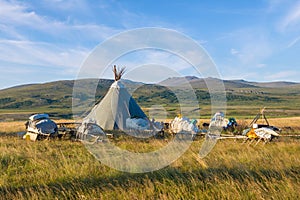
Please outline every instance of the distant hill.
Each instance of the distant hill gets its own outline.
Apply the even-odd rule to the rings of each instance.
[[[254,83],[252,84],[260,87],[276,88],[288,87],[293,86],[300,85],[299,83],[291,82],[282,81],[279,81],[275,82],[266,82]]]
[[[187,76],[185,77],[171,77],[159,83],[160,85],[169,86],[177,86],[189,83],[191,83],[195,81],[197,82],[198,81],[203,80],[199,78],[194,76]]]
[[[257,111],[252,107],[259,108],[266,106],[273,107],[277,111],[283,113],[283,115],[295,115],[300,112],[300,84],[291,82],[270,82],[266,83],[250,82],[243,80],[222,80],[214,78],[200,78],[193,76],[177,77],[169,78],[157,84],[145,84],[128,80],[123,80],[129,91],[140,105],[146,110],[154,105],[161,105],[168,107],[168,111],[175,115],[178,111],[178,100],[176,94],[179,91],[184,92],[187,86],[192,86],[201,107],[207,109],[205,112],[209,112],[210,100],[210,95],[207,89],[207,83],[211,86],[219,85],[223,82],[226,90],[228,108],[233,107],[247,107],[247,110],[240,111],[236,113],[251,113]],[[0,90],[0,121],[2,116],[17,112],[35,113],[40,112],[45,112],[49,113],[53,116],[67,118],[72,116],[72,99],[79,99],[82,101],[87,100],[93,103],[93,99],[99,101],[103,98],[113,81],[109,79],[84,79],[76,81],[81,84],[78,90],[78,96],[72,97],[73,92],[74,80],[65,80],[39,84],[22,85]],[[98,81],[96,92],[92,97],[86,95],[86,91],[90,91],[91,85]]]
[[[170,87],[187,86],[185,85],[189,84],[194,88],[207,88],[207,86],[208,84],[213,86],[214,85],[224,83],[225,88],[253,88],[258,87],[250,82],[249,82],[242,80],[223,80],[215,78],[205,78],[191,77],[187,76],[189,77],[175,77],[169,78],[159,83],[162,85]]]
[[[55,113],[60,113],[60,116],[67,117],[71,116],[72,101],[72,97],[74,81],[72,80],[61,80],[63,81],[58,81],[41,84],[37,84],[23,85],[5,89],[0,90],[0,109],[12,110],[17,110],[21,111],[25,110],[29,110],[32,112],[36,112],[47,111]],[[99,81],[99,87],[97,91],[97,97],[101,97],[106,91],[113,81],[104,79]],[[80,80],[82,86],[84,86],[79,90],[87,90],[94,79],[87,79],[85,80]]]
[[[259,87],[264,88],[279,88],[300,85],[300,83],[292,82],[281,81],[271,82],[251,82],[243,80],[224,80],[208,77],[210,78],[200,78],[193,76],[188,76],[184,77],[172,77],[160,82],[161,85],[168,86],[178,86],[183,85],[190,84],[195,88],[207,88],[206,83],[212,84],[219,83],[223,82],[226,89],[227,88],[255,88]]]

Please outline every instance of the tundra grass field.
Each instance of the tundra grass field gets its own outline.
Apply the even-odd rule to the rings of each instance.
[[[259,143],[257,146],[245,144],[237,140],[219,140],[215,147],[207,157],[200,159],[198,153],[205,138],[200,138],[193,142],[190,148],[177,160],[169,166],[154,172],[135,174],[116,171],[104,165],[93,157],[80,142],[62,141],[55,140],[34,142],[22,140],[14,133],[24,130],[24,122],[0,122],[0,129],[1,134],[0,139],[1,164],[0,173],[0,199],[299,199],[300,183],[300,138],[280,138],[268,144]],[[167,140],[151,139],[143,140],[119,139],[115,143],[120,147],[139,152],[151,151],[167,144]],[[293,128],[298,126],[299,118],[289,118],[287,119],[270,119],[271,125],[280,125]]]

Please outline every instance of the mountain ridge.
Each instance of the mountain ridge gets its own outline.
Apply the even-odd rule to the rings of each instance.
[[[254,86],[263,87],[268,87],[272,88],[292,86],[296,85],[300,85],[300,82],[284,81],[268,81],[264,82],[256,81],[249,81],[242,79],[230,79],[232,80],[225,79],[221,79],[210,77],[204,78],[200,78],[196,76],[186,76],[182,77],[170,77],[158,83],[155,84],[157,84],[165,86],[174,86],[181,85],[185,83],[195,84],[200,81],[203,82],[216,81],[220,81],[225,83],[232,83],[244,85],[252,87]],[[37,86],[41,86],[49,84],[53,84],[61,82],[70,82],[74,83],[75,80],[55,80],[57,81],[53,81],[41,83],[35,83],[23,84],[0,89],[0,92],[12,89],[18,89],[26,87]],[[146,83],[134,81],[128,79],[123,79],[121,80],[129,84],[148,84],[150,83]],[[77,81],[90,80],[96,81],[98,80],[102,81],[104,80],[111,81],[115,81],[112,79],[102,79],[90,78],[86,78],[84,79],[80,79]]]
[[[206,83],[223,82],[226,88],[226,84],[229,87],[237,87],[241,88],[250,87],[260,87],[277,88],[286,87],[294,85],[300,85],[300,83],[287,81],[281,81],[261,82],[247,81],[243,79],[231,80],[224,80],[216,78],[209,77],[207,78],[201,78],[194,76],[188,76],[184,77],[171,77],[164,80],[159,83],[160,84],[166,86],[175,86],[184,85],[188,83],[194,86],[199,86],[203,88]]]
[[[288,112],[298,113],[297,109],[300,105],[300,83],[290,82],[267,82],[262,83],[256,82],[251,82],[243,80],[222,80],[210,77],[204,79],[191,76],[186,77],[171,77],[157,84],[145,84],[128,80],[123,81],[128,90],[133,96],[141,107],[148,108],[154,105],[163,105],[168,106],[171,110],[177,103],[176,90],[184,91],[186,85],[193,89],[199,101],[199,105],[205,107],[210,105],[210,95],[207,86],[207,82],[210,86],[220,86],[220,83],[224,83],[228,105],[241,106],[256,106],[260,107],[265,105],[283,108],[290,107],[293,111]],[[65,80],[43,83],[21,85],[0,90],[0,113],[21,112],[27,112],[34,113],[43,112],[52,113],[53,116],[72,117],[72,102],[79,100],[79,102],[86,100],[91,103],[94,98],[98,103],[104,96],[114,80],[110,79],[82,79],[75,82],[80,84],[77,89],[78,93],[74,98],[73,93],[73,88],[75,80]],[[95,81],[97,81],[96,89],[93,93],[86,93],[95,87]]]

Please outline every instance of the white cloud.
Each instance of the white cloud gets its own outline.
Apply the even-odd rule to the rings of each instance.
[[[64,11],[66,11],[70,10],[74,12],[74,10],[87,11],[89,11],[89,6],[86,4],[89,3],[85,0],[43,0],[43,3],[49,7],[53,9]]]
[[[225,53],[221,56],[226,55],[222,61],[218,60],[219,65],[221,66],[220,69],[222,75],[226,79],[234,79],[259,80],[261,81],[263,79],[264,71],[268,71],[268,61],[276,49],[276,43],[271,42],[269,31],[262,27],[255,26],[253,27],[250,26],[245,28],[236,30],[228,33],[224,34],[224,37],[218,38],[218,43],[222,45],[231,47],[231,49],[225,48]]]
[[[0,53],[0,62],[5,62],[18,63],[22,65],[26,64],[51,67],[60,66],[64,70],[77,69],[86,57],[91,47],[86,45],[87,43],[96,45],[112,34],[117,33],[119,30],[104,25],[90,24],[70,23],[66,21],[57,21],[50,17],[37,14],[32,6],[30,6],[28,2],[24,3],[13,1],[8,1],[0,0]],[[84,1],[77,1],[79,10],[81,4],[82,5]],[[68,5],[72,6],[71,1],[69,1]],[[65,4],[68,2],[64,1],[60,2]]]
[[[233,48],[230,50],[230,52],[232,55],[236,55],[240,52],[239,51]]]
[[[141,49],[124,55],[116,60],[113,61],[112,65],[115,64],[121,67],[126,66],[127,71],[131,73],[127,75],[133,80],[138,81],[146,80],[148,82],[156,82],[168,78],[168,74],[172,74],[176,73],[178,77],[179,76],[184,74],[181,72],[193,67],[190,64],[180,57],[169,52],[164,51],[155,49]],[[103,77],[107,78],[111,77],[112,73],[111,72],[111,68],[108,66],[103,76]],[[95,65],[95,68],[89,71],[99,71],[99,65]],[[143,73],[139,73],[144,70],[146,70]],[[97,56],[101,58],[101,55]],[[97,76],[94,72],[93,74]],[[165,73],[162,72],[165,71]]]
[[[267,67],[266,66],[266,64],[262,63],[260,63],[256,65],[256,67],[261,68]]]
[[[33,11],[28,11],[26,6],[20,3],[10,2],[5,1],[1,0],[0,3],[0,22],[3,24],[25,25],[28,26],[37,26],[43,24],[44,24],[44,20]]]
[[[58,21],[51,17],[38,14],[34,11],[35,8],[28,3],[12,2],[0,0],[0,27],[5,34],[5,39],[0,40],[0,49],[4,52],[0,57],[1,60],[24,64],[44,65],[48,66],[52,65],[65,66],[77,66],[87,54],[87,49],[86,44],[97,44],[107,38],[121,31],[115,28],[99,24],[88,24],[74,23],[67,21]],[[41,2],[53,9],[55,8],[63,10],[82,9],[87,10],[89,9],[85,1],[78,0],[74,1],[47,1]],[[124,18],[137,18],[138,16],[131,13],[124,9],[117,3],[118,9],[122,12],[117,14],[120,19]],[[178,46],[180,41],[175,38],[170,38],[162,35],[159,37],[165,37],[172,44],[177,44],[173,46]],[[150,64],[154,60],[165,59],[160,57],[156,59],[153,53],[151,58],[146,58]],[[131,42],[135,38],[128,38],[127,44],[130,48]],[[99,3],[95,6],[101,7],[101,5],[105,7],[105,4]],[[36,35],[28,35],[29,32],[34,32]],[[30,30],[25,32],[23,27]],[[63,41],[63,46],[58,42]],[[178,66],[183,63],[177,63]]]
[[[255,65],[258,63],[259,63],[269,56],[270,56],[272,52],[272,48],[270,47],[268,42],[263,39],[260,41],[246,42],[245,41],[245,45],[241,51],[241,52],[239,55],[239,57],[243,65]]]
[[[124,78],[128,79],[142,82],[147,83],[157,83],[162,81],[170,77],[183,76],[177,71],[176,67],[167,66],[167,65],[150,64],[146,64],[144,65],[137,65],[133,68],[132,69],[127,71],[125,74]]]
[[[272,54],[272,45],[269,41],[268,35],[265,30],[257,27],[248,27],[250,28],[242,29],[238,30],[231,33],[227,34],[227,36],[222,38],[222,40],[229,41],[230,44],[234,44],[237,48],[230,49],[231,55],[235,55],[237,59],[236,64],[238,64],[242,67],[246,66],[251,67],[263,62],[264,59],[268,57]]]
[[[0,22],[0,35],[3,35],[3,38],[16,39],[24,39],[26,38],[12,27],[4,24],[1,24]]]
[[[234,45],[235,48],[231,48],[229,52],[224,52],[234,56],[232,57],[227,57],[226,60],[222,61],[221,65],[235,66],[243,70],[248,68],[252,68],[253,66],[257,66],[261,63],[264,63],[266,59],[270,57],[274,51],[274,47],[276,46],[276,43],[270,41],[270,36],[269,31],[264,28],[265,27],[253,26],[254,27],[249,26],[249,27],[238,29],[228,33],[222,34],[224,35],[216,39],[219,45],[232,46]]]
[[[300,40],[300,36],[296,38],[288,44],[287,48],[290,48],[297,44]]]
[[[279,29],[282,31],[284,31],[289,28],[293,26],[294,27],[298,25],[299,25],[300,21],[300,1],[299,1],[293,5],[282,20],[280,21],[279,25]]]
[[[269,14],[270,13],[273,12],[279,8],[282,8],[282,4],[286,3],[286,0],[267,0],[268,6],[266,10]]]
[[[39,31],[44,34],[50,36],[58,38],[62,38],[68,41],[72,40],[93,41],[97,41],[99,42],[111,35],[116,33],[120,31],[120,30],[110,27],[103,25],[95,24],[91,24],[71,23],[67,21],[59,21],[54,19],[50,17],[38,15],[34,10],[30,10],[29,6],[23,4],[12,2],[8,2],[0,0],[0,25],[3,27],[9,28],[14,35],[24,35],[21,27],[28,29]],[[30,35],[31,38],[33,35]]]
[[[0,60],[8,62],[23,64],[27,64],[43,66],[50,66],[75,67],[79,67],[83,60],[87,55],[88,51],[87,49],[79,48],[75,49],[69,48],[70,49],[63,48],[47,43],[40,43],[28,41],[6,40],[0,40],[0,51],[2,52],[0,55]]]
[[[113,37],[109,40],[103,43],[97,48],[93,52],[84,65],[82,72],[84,77],[96,76],[95,71],[99,72],[100,71],[99,67],[107,67],[107,65],[119,64],[127,66],[129,68],[144,65],[158,65],[167,67],[185,75],[189,72],[189,76],[194,73],[198,76],[197,72],[192,65],[193,63],[204,77],[208,76],[217,77],[218,75],[217,70],[210,58],[202,47],[187,37],[183,36],[177,32],[166,29],[146,28],[144,29],[138,29],[126,32],[115,37]],[[111,73],[111,69],[108,69],[109,76]],[[118,56],[123,56],[119,58]]]
[[[2,89],[13,86],[18,85],[24,84],[39,83],[47,82],[57,80],[61,80],[72,79],[76,73],[73,72],[70,77],[70,73],[66,73],[61,67],[55,67],[47,68],[43,66],[26,65],[11,63],[2,63],[1,61],[0,69],[1,73],[0,78],[1,76],[0,83],[0,89]]]
[[[245,71],[236,70],[239,68],[235,68],[235,70],[233,70],[230,71],[230,73],[228,73],[228,69],[232,69],[232,66],[224,66],[221,71],[221,76],[223,80],[238,80],[242,79],[247,80],[259,80],[261,75],[256,71],[249,71],[245,72]]]

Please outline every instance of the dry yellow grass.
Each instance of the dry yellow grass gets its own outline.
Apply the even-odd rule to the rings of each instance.
[[[276,118],[268,119],[269,123],[272,125],[280,127],[284,127],[288,126],[293,127],[300,127],[300,117],[291,117],[289,118],[278,118],[278,119]]]
[[[1,132],[6,133],[15,133],[23,131],[25,131],[25,122],[23,121],[16,121],[12,122],[0,122],[0,134]]]
[[[288,118],[269,118],[267,119],[270,125],[275,126],[280,128],[287,127],[300,127],[300,117],[290,117]],[[244,123],[248,124],[251,123],[252,119],[247,119],[243,120],[238,120],[238,122],[239,124]],[[259,120],[257,123],[265,123],[264,120],[260,119]]]
[[[0,122],[0,133],[15,133],[25,131],[25,122],[27,121],[14,121],[12,122]],[[74,122],[74,120],[68,120],[63,119],[59,120],[53,120],[58,123],[67,122]]]

